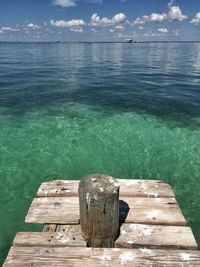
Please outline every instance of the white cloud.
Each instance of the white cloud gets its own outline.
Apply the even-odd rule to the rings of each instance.
[[[153,13],[150,15],[145,15],[141,17],[143,18],[139,18],[139,17],[135,20],[133,22],[134,25],[138,25],[145,24],[147,22],[161,22],[167,19],[167,17],[166,13],[158,14],[160,13]]]
[[[174,5],[175,4],[175,0],[170,0],[169,4],[168,2],[168,7],[170,7]]]
[[[18,29],[13,28],[9,27],[2,27],[1,30],[4,31],[18,32],[20,30]]]
[[[0,34],[4,33],[0,28]]]
[[[83,32],[83,29],[81,28],[70,28],[70,31],[81,33]]]
[[[166,28],[160,28],[159,27],[158,32],[163,33],[168,33],[168,29]]]
[[[109,19],[105,17],[102,17],[101,19],[100,15],[99,17],[97,13],[96,13],[92,15],[91,18],[91,22],[93,26],[102,25],[100,26],[105,25],[105,26],[108,25],[112,25],[112,19]]]
[[[79,27],[86,26],[86,24],[83,20],[79,19],[73,19],[69,21],[59,20],[56,21],[52,20],[50,21],[50,25],[53,26],[57,27],[66,28]]]
[[[143,30],[145,28],[141,26],[137,27],[141,30]]]
[[[164,13],[161,14],[157,13],[153,13],[150,15],[145,15],[141,17],[143,18],[137,18],[135,22],[134,20],[134,24],[144,24],[146,22],[161,22],[167,19],[167,15]]]
[[[133,21],[134,26],[135,25],[140,24],[144,24],[145,23],[142,19],[138,17],[137,19]]]
[[[169,6],[168,17],[171,21],[172,20],[182,21],[188,18],[188,16],[187,15],[183,15],[183,14],[179,6],[170,6],[172,5]]]
[[[102,18],[96,13],[91,16],[91,24],[94,26],[108,26],[121,24],[125,23],[127,18],[125,14],[121,13],[119,13],[115,15],[111,18],[102,17]]]
[[[165,20],[178,21],[182,21],[188,18],[188,16],[183,14],[180,7],[178,6],[174,6],[174,0],[171,0],[168,5],[168,12],[166,13],[153,13],[149,15],[145,15],[140,18],[139,17],[135,20],[133,21],[133,25],[142,24],[146,23],[147,22],[162,22]],[[195,22],[196,17],[192,22],[192,23],[196,23]],[[200,17],[200,14],[199,15]],[[199,19],[200,21],[200,18]]]
[[[127,18],[125,14],[121,13],[119,13],[115,15],[112,19],[114,22],[114,24],[118,24],[119,23],[120,24],[125,22]]]
[[[195,18],[190,21],[190,23],[194,23],[196,25],[200,24],[200,10],[197,14],[196,12]]]
[[[63,7],[69,7],[76,6],[76,0],[54,0],[53,3],[55,5],[57,5]]]
[[[124,29],[122,25],[118,25],[114,28],[118,30],[123,30]]]
[[[41,27],[39,25],[31,23],[30,23],[26,25],[28,26],[26,27],[36,30],[37,29],[41,29]]]
[[[167,18],[167,15],[164,13],[161,14],[157,13],[153,13],[149,16],[148,20],[154,22],[161,22]]]

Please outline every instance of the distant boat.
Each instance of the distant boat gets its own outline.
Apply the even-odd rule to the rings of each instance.
[[[56,41],[56,43],[60,43],[60,41]]]
[[[136,41],[132,39],[126,39],[126,42],[131,43],[135,43]]]

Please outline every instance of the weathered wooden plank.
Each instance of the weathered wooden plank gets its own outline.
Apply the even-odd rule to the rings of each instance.
[[[35,198],[32,203],[27,216],[26,217],[25,221],[29,223],[60,224],[78,224],[79,222],[79,202],[78,197],[72,197],[68,198],[64,197],[55,197],[49,198],[51,197],[47,197],[43,198]]]
[[[48,267],[52,266],[55,267],[89,267],[103,267],[107,266],[114,267],[120,266],[135,267],[141,266],[145,267],[149,266],[154,267],[189,267],[200,266],[200,252],[193,250],[164,250],[140,249],[133,249],[129,250],[125,249],[112,248],[108,249],[104,248],[84,248],[58,247],[54,248],[50,247],[12,247],[4,264],[3,267],[23,267],[27,266]]]
[[[73,231],[73,228],[76,228],[74,229],[80,232],[80,225],[75,224],[77,225],[60,224],[45,224],[44,229],[43,227],[43,232],[62,232]]]
[[[198,249],[198,247],[190,227],[180,226],[172,226],[156,225],[134,224],[123,224],[120,229],[120,234],[119,238],[115,241],[115,247],[122,248],[137,248],[141,247],[156,248],[162,248],[162,249],[166,248],[181,249]]]
[[[38,190],[37,195],[39,197],[52,197],[57,196],[55,197],[62,196],[78,196],[78,185],[80,181],[81,180],[51,180],[53,181],[43,182],[41,185]]]
[[[171,225],[185,225],[186,222],[178,205],[174,198],[154,198],[134,197],[136,198],[123,197],[123,200],[120,200],[120,221],[130,223],[158,224]],[[44,198],[35,198],[32,203],[27,216],[26,217],[26,222],[31,223],[39,223],[44,224],[48,223],[63,224],[79,224],[79,204],[78,197],[46,197]]]
[[[120,234],[119,238],[115,241],[115,247],[122,248],[140,248],[144,247],[162,249],[166,248],[181,249],[198,249],[198,247],[191,230],[189,227],[179,226],[146,225],[142,224],[123,224],[120,230]],[[15,238],[13,244],[15,246],[73,246],[86,247],[86,243],[83,239],[81,234],[80,225],[57,225],[56,232],[47,232],[43,233],[31,232],[18,233]]]
[[[147,180],[127,179],[117,179],[120,185],[120,197],[124,196],[135,197],[175,197],[171,186],[159,180]],[[51,181],[42,183],[37,193],[38,197],[43,197],[74,196],[78,196],[78,188],[79,180],[55,180]]]
[[[86,243],[83,239],[79,231],[71,229],[68,230],[70,231],[62,232],[53,232],[55,233],[49,232],[18,232],[13,242],[13,246],[21,246],[26,247],[30,246],[45,247],[66,246],[71,247],[69,246],[76,247],[86,247]]]
[[[45,224],[44,229],[43,227],[43,232],[55,232],[57,227],[57,225],[55,224]]]

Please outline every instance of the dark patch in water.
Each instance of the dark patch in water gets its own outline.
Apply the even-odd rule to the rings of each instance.
[[[200,101],[197,99],[194,100],[189,97],[184,101],[179,97],[176,96],[172,97],[166,97],[164,93],[160,92],[158,88],[149,92],[133,87],[129,88],[121,86],[97,87],[89,87],[78,90],[68,92],[67,87],[65,92],[63,89],[59,91],[58,87],[48,86],[48,88],[43,88],[43,92],[38,88],[27,89],[13,95],[1,95],[1,106],[9,108],[4,111],[8,114],[21,116],[26,112],[37,109],[47,109],[54,106],[53,112],[50,108],[47,112],[48,115],[64,115],[68,117],[78,117],[81,115],[75,112],[71,113],[68,111],[65,112],[58,107],[69,102],[70,106],[73,102],[88,105],[92,108],[109,113],[107,115],[118,112],[135,112],[144,115],[151,115],[168,123],[169,127],[188,127],[195,129],[200,127],[200,120],[199,122],[195,119],[200,116]]]

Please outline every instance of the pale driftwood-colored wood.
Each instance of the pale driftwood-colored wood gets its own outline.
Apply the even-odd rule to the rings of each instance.
[[[80,180],[51,180],[53,181],[43,182],[41,185],[38,190],[37,195],[38,197],[42,197],[67,196],[78,196],[78,187]]]
[[[126,196],[131,197],[175,197],[171,186],[159,180],[148,180],[128,179],[117,179],[120,185],[120,197]],[[55,180],[42,183],[37,193],[38,197],[51,197],[78,196],[78,188],[79,180]]]
[[[154,198],[134,197],[136,198],[123,197],[123,201],[122,198],[119,203],[120,207],[120,222],[135,223],[173,225],[186,225],[186,222],[178,205],[174,198]],[[68,198],[64,197],[47,197],[45,198],[35,198],[32,203],[27,216],[26,217],[26,222],[30,223],[53,224],[79,224],[79,205],[77,197],[72,197]]]
[[[20,233],[16,236],[13,246],[10,250],[3,267],[23,267],[27,266],[48,267],[62,267],[66,266],[71,267],[116,267],[120,266],[133,267],[149,266],[154,267],[193,267],[200,266],[200,252],[196,250],[197,246],[190,228],[184,226],[186,222],[176,201],[170,186],[159,181],[129,180],[119,180],[122,191],[119,204],[120,208],[121,235],[117,240],[115,245],[121,248],[101,249],[103,248],[85,248],[86,243],[81,236],[79,221],[79,206],[77,194],[79,181],[53,181],[42,185],[38,193],[41,198],[34,199],[26,219],[29,223],[45,223],[44,233]],[[53,186],[57,183],[56,187]]]
[[[25,221],[29,223],[60,224],[78,224],[79,222],[79,210],[78,197],[72,197],[68,198],[64,197],[60,198],[61,197],[46,197],[44,198],[35,198],[32,203],[27,216],[26,217]]]
[[[180,226],[172,226],[156,225],[134,224],[123,224],[120,229],[120,234],[119,238],[115,241],[115,247],[122,248],[140,248],[144,247],[153,248],[158,248],[162,249],[166,248],[181,249],[198,249],[198,247],[190,227]]]
[[[163,250],[155,249],[157,250],[147,249],[133,249],[129,250],[125,249],[109,248],[82,248],[60,247],[51,248],[53,247],[12,247],[4,264],[3,267],[25,267],[29,266],[46,267],[85,267],[104,267],[108,266],[113,267],[121,266],[132,267],[182,267],[195,267],[200,266],[200,252],[193,250]]]
[[[79,192],[80,222],[82,234],[89,247],[105,247],[109,248],[114,247],[114,243],[119,232],[119,183],[113,177],[99,174],[95,174],[83,178],[80,183],[78,190]]]
[[[55,232],[57,227],[57,225],[55,224],[45,224],[44,229],[43,227],[43,232]]]
[[[198,249],[198,246],[196,242],[190,227],[182,226],[174,226],[156,225],[134,224],[129,224],[123,223],[120,229],[120,234],[119,238],[115,242],[115,247],[122,248],[144,248],[142,247],[151,248],[158,248],[162,249],[166,248],[181,249]],[[69,233],[70,231],[70,236],[74,235],[77,236],[76,240],[82,240],[81,230],[80,229],[80,225],[57,225],[55,231],[60,232]]]
[[[86,243],[81,235],[79,231],[76,231],[71,229],[71,230],[63,232],[64,231],[54,232],[55,233],[49,232],[21,232],[17,233],[17,234],[13,242],[13,246],[21,246],[26,247],[30,246],[45,247],[57,247],[64,246],[71,247],[86,247]]]

